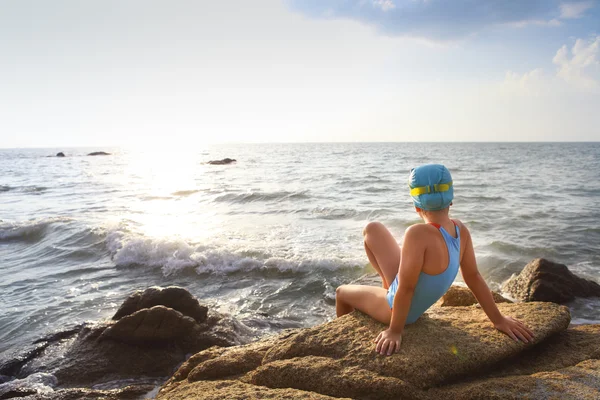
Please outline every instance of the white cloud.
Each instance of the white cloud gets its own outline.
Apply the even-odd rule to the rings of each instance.
[[[563,3],[560,6],[560,11],[561,13],[560,18],[565,19],[570,19],[581,18],[586,11],[594,6],[593,1],[583,1],[579,2]]]
[[[544,72],[540,67],[531,71],[521,74],[511,71],[507,71],[503,82],[501,88],[504,93],[523,95],[540,95],[541,93],[546,87],[548,77],[544,76]]]
[[[396,8],[396,6],[392,0],[373,0],[373,5],[376,7],[380,8],[385,12],[386,12],[395,8]]]
[[[600,35],[590,40],[577,39],[570,52],[566,45],[563,45],[557,52],[553,59],[553,63],[558,66],[557,76],[567,82],[581,89],[588,90],[592,90],[600,88],[600,60],[599,56],[600,48]]]
[[[544,20],[535,19],[533,20],[525,20],[511,23],[506,25],[517,28],[521,28],[532,25],[539,26],[557,27],[562,26],[562,22],[558,19]]]

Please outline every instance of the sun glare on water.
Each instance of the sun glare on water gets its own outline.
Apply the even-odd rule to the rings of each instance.
[[[147,237],[181,237],[196,240],[205,239],[218,223],[215,213],[207,205],[207,198],[204,193],[208,188],[203,176],[207,168],[200,156],[202,149],[192,148],[163,148],[149,147],[143,150],[131,153],[131,158],[123,174],[124,184],[131,185],[137,194],[129,206],[130,214],[127,218],[136,222],[138,228]]]

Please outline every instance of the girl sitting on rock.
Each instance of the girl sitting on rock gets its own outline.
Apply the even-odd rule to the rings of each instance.
[[[517,341],[530,342],[534,334],[520,321],[500,314],[489,289],[478,270],[471,237],[468,229],[461,221],[449,218],[449,208],[452,204],[453,190],[451,174],[444,165],[429,164],[412,169],[409,178],[410,193],[417,212],[424,222],[410,226],[405,232],[402,249],[385,226],[377,222],[370,222],[364,230],[364,244],[369,261],[381,277],[384,288],[360,285],[342,285],[336,289],[336,312],[338,317],[357,309],[385,324],[389,324],[389,328],[380,333],[375,340],[377,353],[390,355],[399,350],[404,326],[414,322],[430,307],[445,294],[453,282],[460,266],[462,277],[495,327]]]

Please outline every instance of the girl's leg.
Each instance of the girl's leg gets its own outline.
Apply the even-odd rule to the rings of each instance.
[[[387,289],[391,284],[397,275],[399,267],[401,255],[400,248],[392,235],[384,225],[378,222],[370,222],[365,228],[363,232],[364,238],[364,247],[371,264],[382,278],[383,289]]]
[[[336,312],[338,317],[349,313],[357,309],[362,312],[385,324],[389,324],[391,319],[391,310],[387,301],[387,290],[379,287],[360,285],[342,285],[336,289]]]

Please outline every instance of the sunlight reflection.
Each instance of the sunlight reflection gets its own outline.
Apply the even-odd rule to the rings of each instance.
[[[130,185],[135,188],[135,198],[128,207],[132,213],[127,217],[139,224],[138,228],[147,236],[158,237],[177,236],[199,240],[205,239],[219,223],[215,212],[206,206],[207,197],[202,192],[208,188],[202,183],[202,176],[207,169],[200,155],[202,151],[196,148],[188,149],[183,148],[177,149],[170,148],[162,149],[149,147],[143,151],[134,153],[122,176],[124,185]]]

